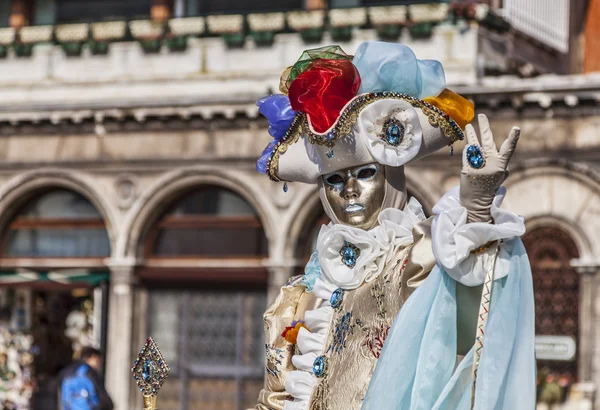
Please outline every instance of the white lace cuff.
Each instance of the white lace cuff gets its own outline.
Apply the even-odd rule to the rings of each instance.
[[[432,234],[433,252],[437,262],[441,265],[452,278],[467,286],[475,286],[483,284],[487,268],[493,260],[494,254],[494,246],[479,254],[471,254],[471,252],[493,241],[507,240],[524,234],[525,228],[523,217],[499,208],[506,193],[506,189],[502,186],[498,191],[491,207],[492,223],[475,222],[467,223],[467,211],[461,204],[459,198],[459,186],[450,190],[433,208],[434,217],[432,227]],[[495,270],[495,280],[508,275],[508,256],[500,244]]]

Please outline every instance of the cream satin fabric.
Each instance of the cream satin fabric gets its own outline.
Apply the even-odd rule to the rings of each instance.
[[[399,249],[378,278],[346,293],[342,310],[333,311],[326,346],[335,345],[336,326],[346,313],[351,313],[352,331],[345,336],[345,347],[336,353],[329,353],[328,377],[319,380],[310,399],[310,410],[356,410],[360,408],[386,334],[402,305],[409,296],[424,280],[435,264],[431,246],[430,226],[432,219],[428,219],[413,226],[413,244]],[[297,283],[283,287],[280,294],[265,314],[266,346],[277,346],[285,350],[284,361],[278,367],[278,377],[267,371],[265,388],[261,391],[256,409],[263,410],[282,410],[285,399],[289,397],[284,387],[287,376],[295,369],[290,359],[293,355],[292,346],[279,335],[294,320],[305,318],[305,312],[318,308],[321,302]],[[273,367],[273,361],[267,360],[267,367]]]
[[[304,287],[299,285],[301,275],[290,280],[287,285],[283,287],[274,302],[269,306],[264,315],[265,342],[267,359],[265,377],[265,386],[261,391],[255,409],[264,410],[282,410],[285,401],[289,396],[285,391],[285,382],[288,374],[293,368],[291,359],[295,352],[295,346],[285,340],[281,335],[285,328],[295,320],[303,319],[305,311],[318,308],[321,302],[311,293],[306,292]]]

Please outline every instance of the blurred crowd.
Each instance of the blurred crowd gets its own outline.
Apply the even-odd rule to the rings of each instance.
[[[59,374],[72,363],[74,358],[79,358],[83,349],[95,345],[93,325],[93,303],[89,297],[71,298],[69,294],[62,294],[50,301],[39,297],[34,297],[31,311],[25,310],[24,316],[31,318],[23,321],[18,320],[19,308],[0,317],[0,410],[52,410],[56,409],[57,390],[60,383]]]
[[[6,410],[27,409],[33,394],[35,383],[33,376],[33,366],[35,351],[32,335],[20,332],[12,332],[4,327],[0,327],[0,401],[2,410]]]

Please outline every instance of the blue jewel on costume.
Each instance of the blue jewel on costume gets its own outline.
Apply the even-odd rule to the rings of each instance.
[[[331,151],[328,151],[326,155],[327,155],[327,157],[331,159],[332,157],[333,159],[334,153],[333,149],[329,150]]]
[[[288,191],[288,186],[286,181],[283,186],[283,192],[287,193]]]
[[[336,309],[341,306],[344,296],[344,290],[340,288],[337,288],[332,294],[330,298],[330,304],[332,308]]]
[[[479,146],[471,145],[467,147],[466,156],[467,160],[472,168],[478,169],[482,168],[485,164],[485,159],[481,150]]]
[[[399,121],[395,119],[389,119],[384,125],[384,134],[381,136],[384,140],[388,144],[395,147],[399,145],[402,141],[404,137],[405,132],[405,128],[403,124]]]
[[[356,264],[357,260],[360,255],[360,249],[353,244],[352,244],[344,240],[344,244],[340,251],[341,259],[344,264],[350,268],[353,268]]]
[[[151,382],[155,375],[156,371],[156,366],[153,360],[146,360],[143,365],[142,376],[143,380],[146,382]]]
[[[315,376],[320,378],[325,376],[326,375],[327,365],[327,358],[324,356],[320,356],[315,359],[315,360],[313,364],[313,372]]]

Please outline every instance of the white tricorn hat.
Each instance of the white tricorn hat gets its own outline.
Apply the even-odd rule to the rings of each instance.
[[[324,132],[316,132],[310,113],[298,110],[293,112],[295,98],[290,90],[290,102],[286,96],[280,95],[267,97],[259,101],[260,111],[269,119],[271,134],[276,138],[264,152],[257,166],[258,170],[265,173],[273,180],[317,183],[319,176],[342,169],[374,162],[390,167],[401,167],[410,161],[427,155],[464,138],[462,127],[473,118],[473,106],[468,101],[446,89],[443,70],[438,62],[417,60],[409,48],[400,44],[370,42],[360,45],[352,62],[362,82],[357,95],[347,101],[335,119]],[[312,115],[319,115],[313,108]],[[310,64],[304,70],[310,70]]]

